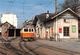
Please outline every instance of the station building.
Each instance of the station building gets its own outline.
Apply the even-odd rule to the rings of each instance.
[[[78,30],[78,23],[79,17],[74,11],[69,8],[65,10],[52,17],[50,18],[52,19],[47,20],[45,24],[46,24],[46,30],[48,33],[47,37],[48,35],[48,38],[51,36],[55,37],[54,34],[58,35],[58,38],[78,38],[79,33]]]
[[[58,38],[79,38],[79,24],[78,24],[79,23],[79,19],[80,17],[71,9],[70,8],[65,9],[64,11],[60,12],[58,14],[54,15],[53,16],[49,17],[47,19],[45,19],[45,21],[43,22],[45,25],[41,26],[40,23],[38,23],[39,21],[37,20],[37,22],[36,22],[36,27],[35,28],[38,28],[40,26],[41,28],[40,28],[41,30],[38,31],[42,33],[38,33],[40,35],[40,38],[42,38],[42,39],[46,39],[46,38],[49,39],[50,37],[54,37],[55,38],[55,35],[57,35],[58,36]],[[38,24],[37,23],[38,23]],[[38,26],[37,26],[38,25]],[[43,28],[42,27],[43,27]],[[41,28],[42,28],[42,29]],[[41,31],[42,31],[42,32]]]

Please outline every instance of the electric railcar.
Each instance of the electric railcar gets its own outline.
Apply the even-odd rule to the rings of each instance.
[[[24,40],[30,41],[35,40],[35,32],[33,28],[23,28],[20,33],[21,34],[21,38]]]

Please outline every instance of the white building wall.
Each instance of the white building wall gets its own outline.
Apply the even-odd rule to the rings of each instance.
[[[53,26],[53,30],[55,30],[52,32],[56,33],[56,30],[58,34],[59,34],[60,38],[78,38],[78,18],[77,18],[73,16],[73,18],[69,18],[69,23],[64,22],[64,17],[63,16],[60,18],[55,22],[54,22]],[[64,35],[63,31],[63,27],[69,27],[69,32],[70,36],[64,36],[63,33]],[[76,27],[76,32],[72,32],[72,25],[75,25]],[[59,33],[59,27],[60,28],[62,28],[62,33]],[[66,14],[65,13],[65,15],[66,15]],[[66,19],[67,19],[67,18],[66,17]],[[57,26],[56,27],[56,25],[57,25]],[[57,27],[57,30],[56,29]]]
[[[71,32],[70,37],[73,38],[78,38],[78,19],[71,19],[70,28],[70,34]],[[76,32],[72,32],[72,25],[75,25],[76,27]]]
[[[60,38],[78,38],[78,22],[77,18],[73,18],[69,19],[69,23],[66,23],[64,22],[64,18],[60,18],[57,22],[57,32],[60,36]],[[70,36],[63,36],[64,32],[63,34],[63,27],[69,27],[69,32]],[[72,31],[72,25],[75,25],[76,27],[76,32],[74,34]],[[59,28],[62,28],[62,33],[59,33]],[[55,22],[55,24],[56,24],[56,23]],[[54,25],[54,27],[55,27],[55,26]]]
[[[63,26],[64,22],[63,24],[63,19],[59,19],[57,22],[57,31],[61,39],[62,37],[63,39]],[[62,28],[62,32],[60,34],[59,32],[59,28]]]
[[[14,14],[9,13],[9,15],[7,12],[6,14],[2,14],[1,21],[1,23],[3,23],[7,22],[16,27],[17,29],[17,16]]]

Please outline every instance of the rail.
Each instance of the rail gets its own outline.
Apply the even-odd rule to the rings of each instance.
[[[8,41],[6,41],[3,39],[1,39],[2,43],[2,44],[5,48],[4,49],[7,49],[12,51],[12,53],[13,51],[15,55],[27,55],[25,54],[30,55],[31,55],[31,54],[25,51],[23,47],[25,45],[20,44],[22,43],[21,39],[20,42],[17,44],[19,44],[17,48],[15,45],[11,42],[16,39],[12,39]],[[5,53],[0,51],[0,53],[4,54],[5,55],[5,54],[8,55]],[[19,50],[18,48],[19,46],[20,48]],[[6,50],[6,51],[7,51],[8,50]]]

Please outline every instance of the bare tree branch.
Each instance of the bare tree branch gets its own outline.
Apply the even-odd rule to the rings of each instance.
[[[62,6],[62,10],[67,9],[65,8],[70,8],[76,12],[77,12],[77,7],[79,7],[80,5],[80,0],[65,0],[65,1]]]

